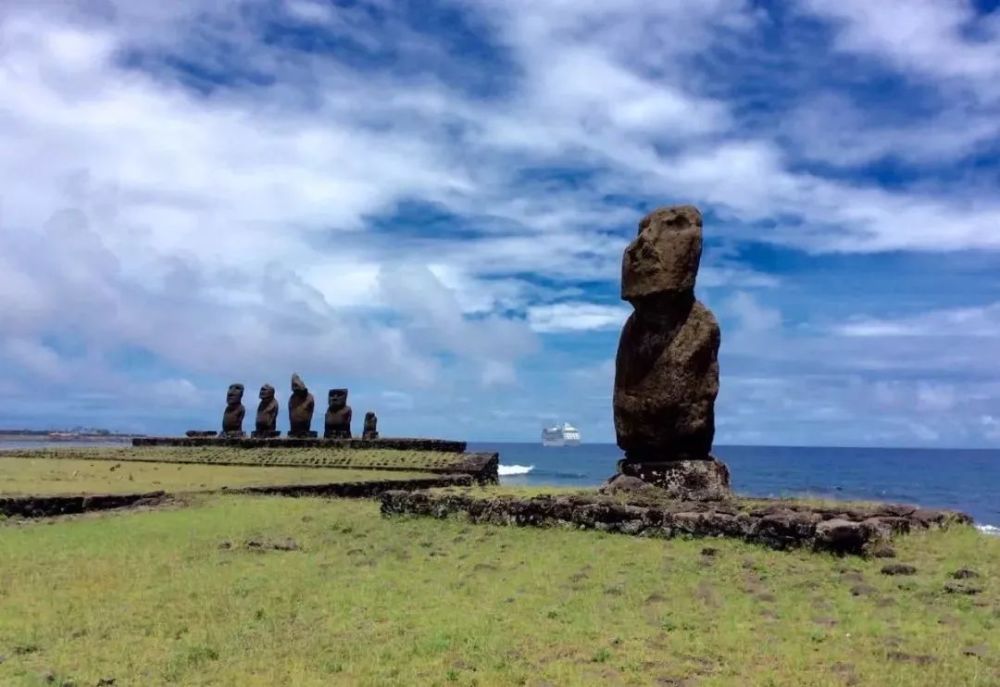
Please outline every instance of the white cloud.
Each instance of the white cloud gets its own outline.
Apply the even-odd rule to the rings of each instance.
[[[906,317],[891,319],[861,318],[836,327],[835,331],[840,335],[852,337],[981,337],[1000,338],[1000,302],[983,306],[937,310]]]
[[[711,77],[704,66],[722,46],[738,67],[767,17],[744,0],[648,3],[551,0],[462,4],[487,50],[497,50],[496,74],[435,36],[419,32],[392,3],[378,3],[378,11],[298,0],[275,6],[241,2],[23,2],[6,4],[0,18],[0,146],[0,309],[5,315],[0,350],[8,370],[0,388],[25,390],[30,374],[104,393],[130,384],[121,350],[152,353],[175,391],[196,393],[172,381],[273,374],[296,367],[315,379],[361,371],[402,389],[432,387],[443,394],[468,385],[524,384],[521,366],[541,346],[539,333],[611,331],[621,326],[629,308],[590,302],[595,282],[615,294],[622,248],[644,208],[675,201],[697,202],[712,214],[705,232],[713,238],[774,242],[815,252],[997,250],[1000,246],[1000,207],[989,178],[971,171],[959,182],[883,187],[871,178],[803,171],[806,157],[848,167],[891,156],[925,166],[966,155],[996,140],[996,19],[967,32],[973,14],[963,3],[810,3],[804,9],[832,21],[837,50],[876,57],[908,77],[925,80],[960,105],[902,131],[878,124],[848,100],[796,97],[791,136],[749,125],[730,91],[742,85]],[[731,257],[707,253],[700,286],[739,290],[726,302],[748,338],[725,341],[742,356],[766,333],[789,348],[757,351],[763,366],[782,356],[818,366],[850,356],[852,370],[913,369],[921,359],[941,366],[969,353],[926,341],[954,328],[992,337],[998,321],[991,307],[892,319],[865,316],[832,328],[835,341],[783,341],[779,291],[765,296],[745,289],[778,286],[778,280]],[[261,40],[259,21],[271,16],[349,42],[355,60]],[[446,218],[431,228],[390,218],[412,201],[434,208]],[[47,339],[55,332],[84,351],[75,358]],[[983,370],[982,360],[957,360],[958,370]],[[830,101],[839,104],[827,117],[815,116]]]
[[[619,329],[631,312],[630,308],[619,306],[612,306],[590,303],[572,302],[535,306],[528,308],[528,323],[534,331],[547,333],[562,332],[578,332],[605,329]]]

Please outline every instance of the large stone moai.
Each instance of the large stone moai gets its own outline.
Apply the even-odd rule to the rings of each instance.
[[[351,431],[352,409],[347,403],[348,389],[330,389],[328,393],[328,408],[325,415],[325,425],[324,438],[351,438]]]
[[[243,422],[245,415],[245,408],[242,402],[244,391],[244,384],[234,383],[229,386],[227,393],[227,404],[224,413],[222,423],[222,436],[230,438],[241,438],[245,436],[243,429]]]
[[[315,438],[318,434],[310,429],[315,403],[313,395],[309,392],[305,384],[297,374],[293,374],[291,380],[291,387],[292,393],[289,399],[289,416],[290,428],[287,436],[295,438]]]
[[[619,464],[619,475],[631,476],[663,488],[678,498],[712,499],[725,497],[729,492],[729,469],[710,454],[714,435],[714,404],[719,388],[718,352],[720,344],[720,330],[713,313],[695,298],[694,287],[702,250],[702,216],[693,205],[657,209],[640,221],[638,237],[627,247],[623,258],[621,296],[635,308],[624,325],[617,353],[613,404],[617,443],[626,456]]]
[[[377,428],[377,415],[372,411],[368,411],[365,416],[364,421],[362,438],[370,440],[377,439],[379,435]]]
[[[275,395],[275,388],[269,384],[264,384],[261,388],[259,394],[260,401],[258,406],[255,425],[255,430],[251,435],[256,438],[274,438],[280,435],[276,428],[277,418],[279,411],[279,405]]]

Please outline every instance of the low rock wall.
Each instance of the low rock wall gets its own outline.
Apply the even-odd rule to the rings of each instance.
[[[0,497],[0,516],[32,518],[77,514],[86,512],[157,504],[168,497],[164,491],[146,492],[148,493],[126,494],[78,495]]]
[[[132,439],[132,445],[136,447],[164,446],[177,447],[195,447],[216,446],[238,448],[276,448],[280,449],[297,448],[373,449],[384,449],[414,451],[428,451],[462,453],[467,449],[467,442],[436,439],[408,438],[350,439],[302,438],[273,438],[269,439],[249,437],[238,438],[224,437],[137,437]]]
[[[385,515],[409,514],[442,518],[459,513],[475,523],[543,527],[568,526],[634,535],[667,538],[677,536],[738,538],[776,549],[806,548],[843,554],[867,555],[887,543],[895,534],[958,523],[971,523],[969,516],[959,513],[893,505],[862,508],[847,506],[840,508],[819,507],[762,500],[737,505],[724,502],[673,502],[657,505],[625,503],[599,496],[540,496],[529,498],[498,497],[485,498],[464,494],[393,491],[381,495],[381,512]]]
[[[368,498],[380,495],[389,490],[406,491],[428,489],[453,486],[471,486],[474,482],[473,477],[465,473],[435,477],[410,479],[319,484],[259,486],[222,490],[227,493],[277,495],[294,497],[303,496],[340,497],[347,498]]]

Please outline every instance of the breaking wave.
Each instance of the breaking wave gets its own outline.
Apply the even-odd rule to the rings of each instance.
[[[1000,527],[995,526],[986,524],[984,525],[976,525],[976,528],[982,532],[988,535],[995,536],[1000,536]]]
[[[534,469],[533,465],[529,466],[515,465],[502,465],[498,466],[498,476],[511,476],[528,474],[530,472]]]

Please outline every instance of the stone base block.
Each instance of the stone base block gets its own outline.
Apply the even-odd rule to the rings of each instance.
[[[238,439],[245,438],[246,434],[242,431],[227,431],[226,432],[222,432],[218,435],[222,438],[231,439]]]
[[[289,432],[288,435],[289,438],[295,438],[299,439],[308,438],[318,438],[318,431],[308,431],[306,432],[299,432],[295,433]]]
[[[352,438],[350,430],[327,430],[324,434],[324,438],[341,439],[350,439]]]
[[[210,438],[218,436],[218,432],[214,431],[193,430],[189,430],[185,432],[186,436],[190,438]]]
[[[254,431],[250,434],[252,438],[265,439],[269,439],[276,438],[280,437],[281,433],[280,431],[272,430],[267,431]]]
[[[660,462],[623,460],[618,463],[618,475],[636,478],[666,491],[670,497],[683,500],[721,500],[731,496],[730,481],[730,474],[727,466],[713,457],[706,460],[681,460]]]

